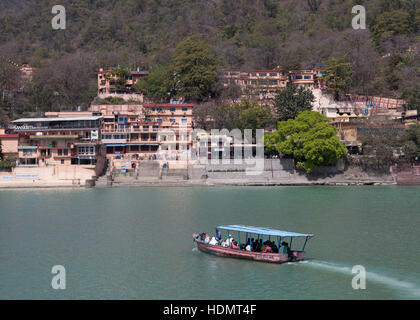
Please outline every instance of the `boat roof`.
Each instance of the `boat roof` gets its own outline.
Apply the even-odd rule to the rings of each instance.
[[[259,227],[240,225],[224,225],[216,227],[216,229],[228,230],[233,231],[245,232],[258,234],[274,236],[287,237],[313,237],[313,234],[304,234],[279,230],[274,229],[265,227]]]

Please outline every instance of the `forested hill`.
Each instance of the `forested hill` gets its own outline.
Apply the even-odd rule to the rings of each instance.
[[[189,0],[63,0],[59,3],[66,8],[67,20],[67,30],[53,30],[51,26],[52,8],[58,2],[54,0],[0,0],[0,53],[19,63],[27,62],[38,68],[59,69],[57,61],[73,61],[82,55],[84,63],[76,68],[87,68],[91,76],[99,66],[123,65],[151,70],[155,67],[169,62],[177,44],[188,35],[198,34],[211,46],[226,66],[245,69],[258,68],[269,68],[281,65],[287,68],[304,68],[333,56],[337,57],[346,54],[353,68],[353,90],[386,95],[403,95],[403,88],[413,88],[419,72],[418,56],[408,59],[404,54],[417,42],[420,28],[420,0]],[[355,30],[351,29],[352,7],[357,4],[365,5],[367,12],[368,30]],[[385,55],[392,58],[383,59]]]
[[[0,2],[0,43],[3,51],[13,53],[18,62],[26,61],[35,66],[42,66],[51,60],[80,49],[86,51],[114,57],[103,58],[110,63],[140,63],[147,67],[167,62],[177,43],[189,34],[200,34],[210,43],[229,65],[239,67],[271,67],[281,64],[299,64],[305,66],[330,56],[353,50],[354,46],[348,39],[352,34],[351,30],[352,8],[356,3],[365,5],[368,15],[368,23],[371,29],[381,23],[381,19],[388,18],[389,23],[398,24],[392,32],[413,36],[419,30],[420,12],[420,1],[415,0],[211,0],[64,0],[59,3],[66,8],[67,20],[67,29],[58,31],[51,28],[51,8],[58,2],[54,0],[9,0]],[[367,43],[370,35],[361,33],[355,37]],[[386,30],[394,26],[381,26]],[[367,44],[365,50],[371,49]]]

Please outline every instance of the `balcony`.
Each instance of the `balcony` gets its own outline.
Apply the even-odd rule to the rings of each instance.
[[[79,135],[30,135],[30,139],[33,140],[41,140],[52,139],[56,140],[61,139],[78,139],[79,137]]]

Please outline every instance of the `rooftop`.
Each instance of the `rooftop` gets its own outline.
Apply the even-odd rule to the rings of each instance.
[[[257,227],[241,225],[222,225],[224,226],[219,226],[215,229],[218,229],[232,231],[247,232],[249,233],[267,235],[273,236],[288,237],[311,237],[314,235],[312,234],[303,234],[285,231],[279,230],[263,227]]]
[[[86,121],[93,120],[97,120],[103,118],[103,116],[89,116],[85,117],[66,117],[58,118],[60,117],[54,118],[24,118],[18,119],[13,121],[13,123],[18,123],[37,122],[41,122],[68,121],[81,121],[85,120]]]

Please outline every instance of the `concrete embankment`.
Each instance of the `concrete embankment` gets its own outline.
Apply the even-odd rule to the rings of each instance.
[[[334,167],[317,168],[314,172],[309,175],[296,170],[292,159],[266,159],[263,168],[259,171],[248,171],[249,167],[244,164],[240,165],[224,164],[191,165],[187,169],[160,169],[152,168],[150,164],[145,165],[150,170],[139,170],[134,174],[117,174],[102,180],[96,187],[159,186],[298,186],[321,185],[332,185],[336,186],[345,185],[389,185],[396,184],[392,175],[376,176],[378,175],[370,175],[357,168],[345,168],[343,162]]]
[[[109,166],[105,173],[96,179],[87,179],[83,180],[55,175],[45,177],[34,174],[17,175],[12,176],[4,173],[0,176],[0,188],[63,188],[94,187],[126,187],[149,186],[294,186],[327,185],[337,186],[350,185],[389,185],[396,184],[394,176],[390,174],[381,176],[368,174],[356,167],[346,168],[344,163],[339,163],[335,166],[318,168],[308,175],[301,171],[296,170],[292,159],[266,159],[258,172],[254,170],[248,171],[251,167],[245,164],[190,164],[187,169],[173,169],[161,168],[157,161],[143,161],[136,170],[125,173],[111,172]]]

